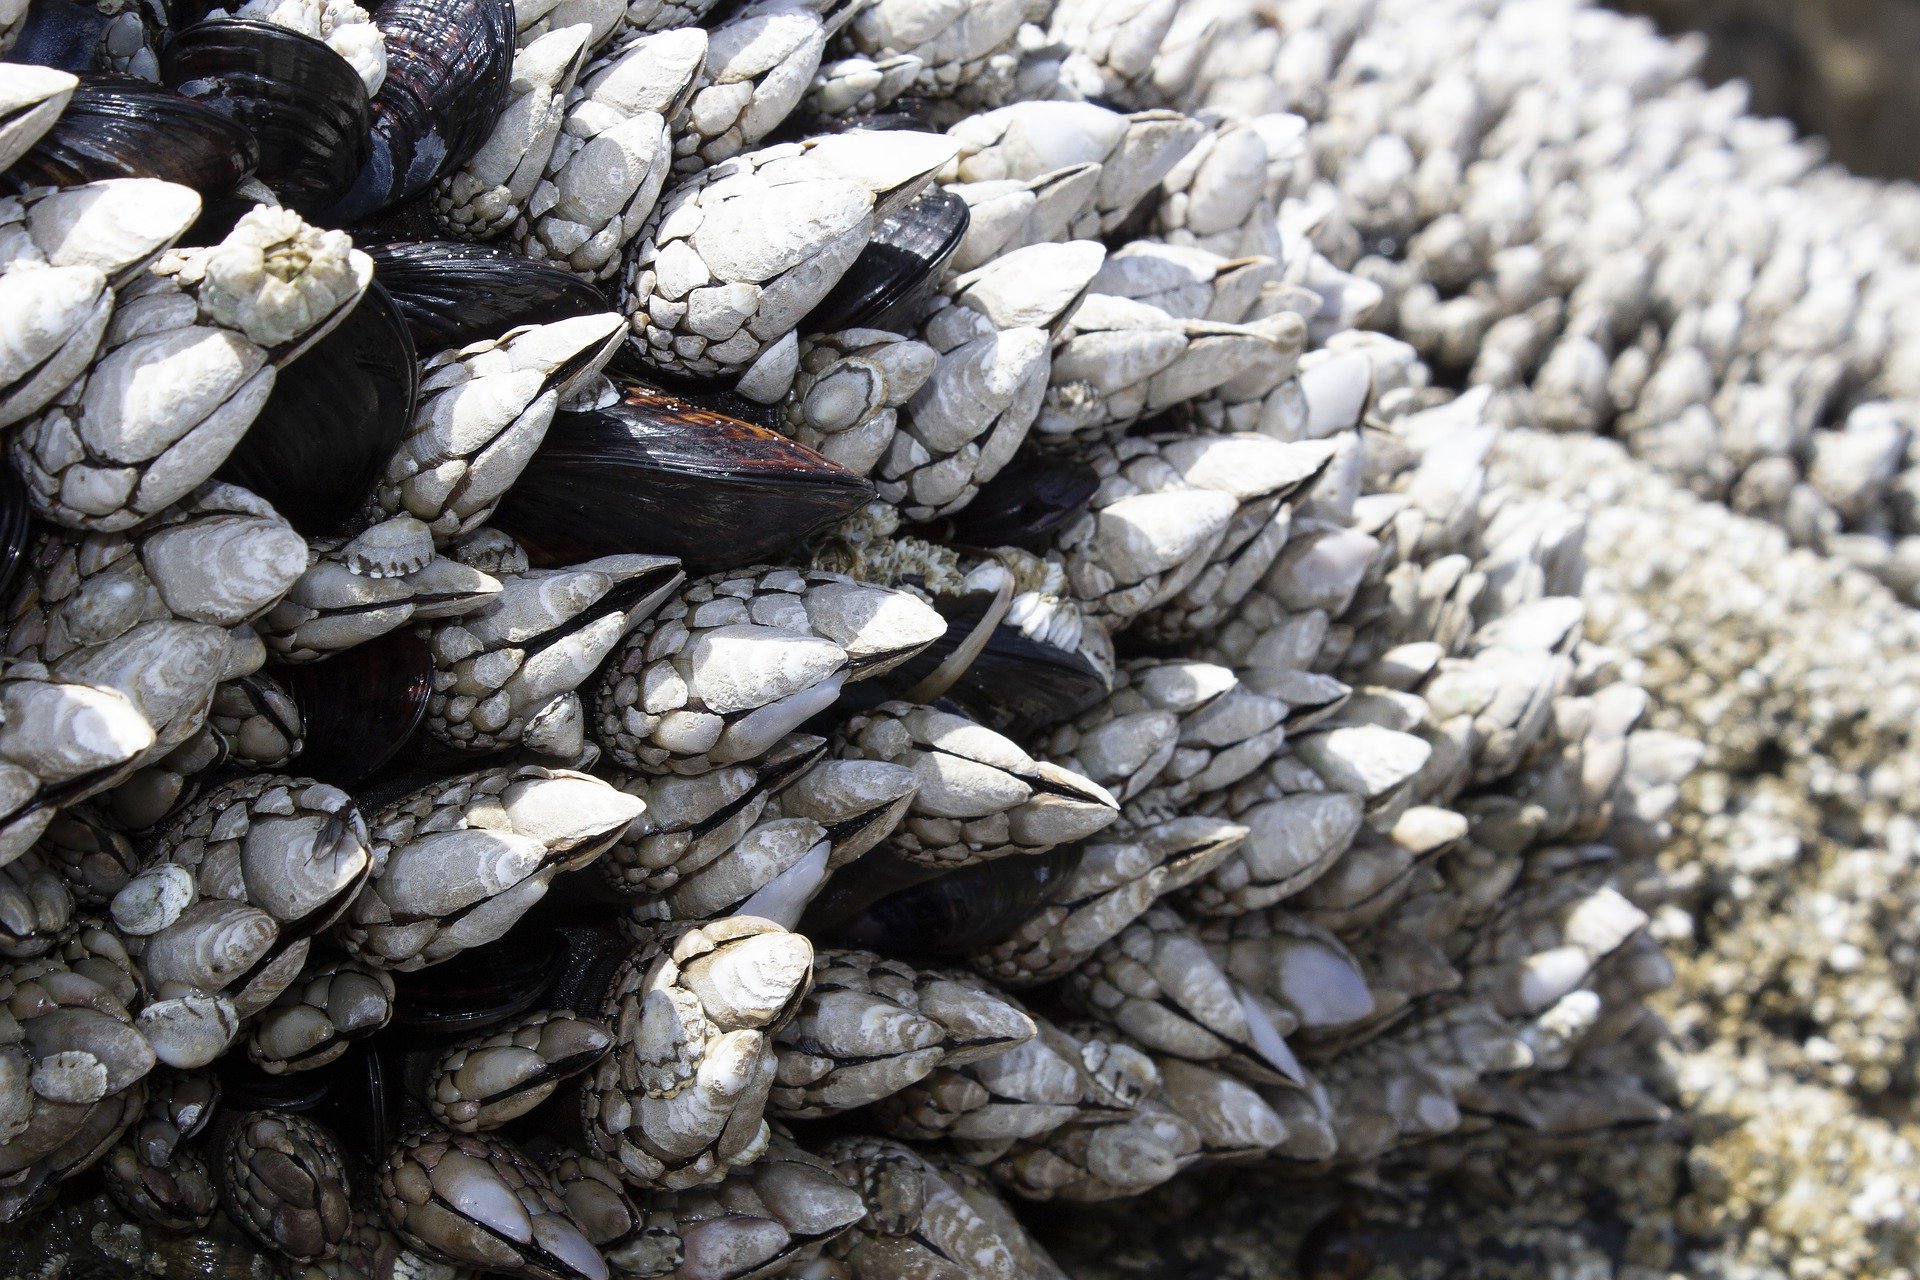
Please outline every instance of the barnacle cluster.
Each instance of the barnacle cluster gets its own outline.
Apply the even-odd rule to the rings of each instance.
[[[1810,151],[1689,82],[1692,51],[1570,4],[931,0],[393,0],[183,12],[40,1],[0,17],[0,368],[6,622],[0,700],[0,1220],[22,1248],[0,1263],[229,1274],[1006,1280],[1063,1273],[1028,1226],[1056,1208],[1180,1195],[1182,1172],[1244,1166],[1300,1192],[1440,1175],[1531,1178],[1540,1153],[1602,1153],[1723,1082],[1660,1076],[1659,992],[1699,890],[1687,866],[1765,808],[1755,796],[1671,817],[1704,748],[1710,789],[1808,707],[1732,703],[1717,721],[1672,690],[1754,665],[1687,595],[1682,543],[1639,551],[1634,540],[1692,528],[1757,592],[1770,564],[1688,515],[1633,522],[1640,466],[1608,443],[1525,429],[1608,430],[1689,485],[1902,582],[1908,337],[1905,197],[1816,169]],[[1896,828],[1904,755],[1846,724],[1791,749],[1807,772],[1887,746],[1886,774],[1837,797],[1869,832]],[[1827,1015],[1831,1068],[1891,1089],[1910,1027]],[[1814,930],[1897,984],[1903,960],[1868,956],[1872,920],[1835,908]],[[1782,697],[1821,677],[1783,668]]]

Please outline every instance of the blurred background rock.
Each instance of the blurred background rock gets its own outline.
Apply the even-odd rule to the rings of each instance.
[[[1704,72],[1712,83],[1743,77],[1753,88],[1753,109],[1759,114],[1790,117],[1804,132],[1828,137],[1834,157],[1858,173],[1894,178],[1920,177],[1920,0],[1624,0],[1612,7],[1650,17],[1667,33],[1699,31],[1711,41]]]

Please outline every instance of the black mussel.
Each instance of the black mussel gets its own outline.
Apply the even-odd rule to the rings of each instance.
[[[250,132],[229,118],[166,88],[132,76],[100,73],[83,75],[60,119],[3,177],[14,191],[39,186],[75,186],[102,179],[129,177],[155,178],[194,188],[205,200],[224,196],[255,169],[259,151]]]
[[[436,178],[466,162],[489,136],[507,104],[515,45],[515,24],[512,0],[388,0],[370,9],[385,38],[388,74],[372,105],[371,151],[349,190],[323,217],[335,224],[359,221],[423,193]]]
[[[351,1047],[343,1056],[317,1073],[325,1080],[325,1091],[313,1108],[313,1117],[337,1135],[347,1150],[370,1162],[383,1157],[389,1145],[398,1135],[404,1103],[404,1071],[400,1069],[399,1056],[375,1043],[362,1042]]]
[[[77,73],[93,71],[130,71],[138,75],[150,75],[154,44],[169,22],[163,0],[139,0],[126,6],[95,3],[90,0],[34,0],[26,6],[25,19],[4,61],[55,67]]]
[[[509,1020],[535,1007],[565,972],[569,954],[557,934],[523,922],[494,943],[464,950],[445,962],[415,971],[394,973],[396,993],[392,1026],[410,1032],[410,1040],[441,1039],[463,1035]]]
[[[289,767],[299,774],[348,788],[372,776],[395,757],[423,720],[431,693],[432,658],[424,642],[410,632],[396,631],[320,662],[290,666],[276,671],[300,708],[305,722],[305,746]]]
[[[858,327],[887,329],[907,320],[914,309],[936,289],[946,266],[964,238],[971,217],[965,200],[934,187],[879,225],[866,247],[834,288],[799,325],[802,332],[829,332]]]
[[[1071,458],[1048,456],[1018,458],[981,487],[975,499],[932,531],[938,540],[989,548],[1008,546],[1039,552],[1051,545],[1057,533],[1086,510],[1100,481],[1091,466]]]
[[[814,532],[847,516],[873,497],[871,482],[778,434],[644,387],[628,386],[620,402],[602,410],[557,414],[542,445],[498,509],[493,523],[518,538],[539,564],[565,564],[614,553],[639,552],[677,556],[692,574],[773,559]]]
[[[359,512],[411,423],[418,394],[419,372],[414,346],[400,308],[376,281],[345,320],[278,374],[270,399],[217,474],[264,497],[306,537],[334,533]]]
[[[178,32],[168,43],[161,58],[161,81],[178,92],[232,118],[251,133],[260,148],[256,176],[286,204],[304,215],[312,215],[337,200],[363,166],[368,153],[370,113],[364,86],[351,64],[319,40],[262,21],[222,18],[196,23]]]
[[[214,1067],[219,1089],[219,1112],[234,1112],[264,1107],[293,1112],[310,1112],[327,1094],[329,1082],[325,1075],[313,1072],[269,1073],[263,1070],[243,1052],[223,1054]]]
[[[811,935],[817,927],[840,945],[863,948],[897,956],[961,957],[999,943],[1055,897],[1082,859],[1081,845],[1059,846],[1041,854],[997,858],[926,877],[926,868],[903,862],[880,849],[842,869],[823,891],[801,929]],[[874,896],[872,890],[897,880],[905,885]],[[850,913],[846,908],[866,896],[871,898]]]
[[[30,507],[24,483],[10,465],[0,465],[0,599],[5,599],[31,536]]]
[[[1098,669],[1082,655],[1024,635],[1016,626],[1001,622],[950,687],[936,690],[972,718],[1005,732],[1020,736],[1063,722],[1091,706],[1108,692],[1108,684]],[[946,633],[907,661],[878,678],[846,687],[838,711],[866,709],[888,699],[906,696],[972,637],[992,603],[993,595],[984,592],[955,597],[935,597],[932,602],[948,623]],[[925,697],[928,691],[918,689],[911,697]]]
[[[546,263],[536,263],[503,248],[438,239],[363,245],[375,263],[375,278],[392,295],[420,353],[429,355],[501,335],[515,327],[610,311],[611,307],[598,289],[569,272]]]

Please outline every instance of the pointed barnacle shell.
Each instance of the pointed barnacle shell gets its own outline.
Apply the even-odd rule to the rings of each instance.
[[[831,872],[859,858],[891,834],[905,818],[918,785],[913,771],[905,766],[870,760],[830,759],[819,761],[775,797],[774,806],[782,816],[807,818],[822,826],[832,847],[825,868]]]
[[[625,44],[581,74],[539,183],[525,205],[525,216],[513,232],[528,257],[560,264],[589,280],[603,280],[619,270],[623,249],[640,234],[670,173],[672,137],[666,120],[685,100],[707,49],[707,34],[697,27],[642,36]]]
[[[586,377],[599,371],[616,349],[619,319],[612,315],[594,315],[521,328],[498,339],[439,354],[424,362],[419,407],[408,435],[376,488],[373,504],[381,515],[408,514],[427,524],[439,546],[483,524],[541,442],[561,399]]]
[[[263,640],[276,657],[285,662],[315,662],[387,634],[414,620],[456,616],[480,607],[500,590],[499,579],[451,558],[437,556],[413,572],[376,577],[352,568],[352,544],[318,539],[309,546],[310,565],[258,625]],[[387,526],[412,517],[395,517]]]
[[[688,777],[614,773],[609,777],[616,787],[642,800],[646,808],[596,866],[606,883],[617,893],[633,896],[663,894],[684,876],[699,870],[727,852],[759,819],[774,792],[787,785],[825,753],[824,739],[794,733],[753,763],[726,766]],[[820,818],[812,812],[800,811],[797,816]]]
[[[556,28],[520,45],[514,56],[506,108],[477,152],[460,167],[440,177],[432,195],[435,214],[452,235],[489,241],[507,233],[525,214],[526,205],[544,174],[562,126],[569,96],[584,61],[591,30],[583,24]]]
[[[15,959],[28,959],[49,951],[73,915],[74,897],[66,882],[46,858],[32,852],[0,867],[0,954]]]
[[[905,822],[888,845],[900,857],[938,867],[958,866],[1015,853],[1035,853],[1091,836],[1117,818],[1117,804],[1106,790],[1071,771],[1032,759],[1007,738],[957,715],[903,702],[890,702],[848,721],[839,732],[837,752],[849,758],[879,760],[912,768],[918,786]]]
[[[579,1098],[583,1129],[596,1150],[619,1164],[635,1185],[679,1189],[717,1181],[737,1166],[752,1162],[765,1152],[771,1133],[761,1115],[776,1072],[770,1036],[795,1012],[810,980],[813,952],[806,938],[763,920],[739,916],[688,928],[665,927],[627,956],[612,976],[599,1011],[615,1026],[619,1041],[615,1052],[584,1076]]]
[[[530,765],[489,770],[441,780],[394,801],[368,816],[376,863],[386,860],[355,900],[337,936],[351,955],[375,967],[410,970],[444,961],[464,949],[497,940],[544,894],[554,875],[586,865],[602,853],[643,809],[642,802],[588,775]]]
[[[791,928],[796,927],[806,906],[826,879],[831,842],[827,830],[819,823],[804,817],[771,817],[748,830],[726,851],[707,865],[686,872],[659,903],[636,904],[631,913],[635,919],[696,920],[749,914]]]
[[[1192,1125],[1198,1136],[1201,1155],[1209,1159],[1241,1162],[1259,1159],[1281,1145],[1289,1135],[1286,1123],[1255,1089],[1225,1073],[1204,1065],[1173,1058],[1164,1058],[1158,1061],[1168,1107]]]
[[[1217,1063],[1259,1084],[1301,1080],[1301,1068],[1269,1013],[1252,1002],[1211,959],[1201,941],[1178,915],[1165,907],[1154,907],[1100,948],[1069,977],[1067,991],[1076,1004],[1089,1014],[1117,1027],[1152,1050],[1203,1063]]]
[[[50,67],[24,65],[11,69],[0,87],[0,170],[6,169],[28,151],[38,139],[59,117],[78,82],[70,73]]]
[[[575,690],[590,678],[613,647],[685,579],[675,559],[658,556],[610,556],[562,569],[529,570],[502,578],[500,591],[477,609],[422,631],[436,665],[426,724],[433,736],[461,750],[484,751],[520,744],[564,759],[576,758],[583,745],[583,713]]]
[[[0,785],[5,787],[0,815],[0,863],[10,862],[26,852],[54,820],[56,808],[47,792],[55,787],[64,803],[76,802],[124,777],[155,741],[154,727],[127,696],[116,689],[58,678],[37,664],[9,660],[0,665]]]
[[[616,761],[630,768],[691,774],[759,757],[800,724],[832,704],[844,683],[888,672],[937,638],[945,629],[944,619],[910,593],[882,588],[823,571],[759,568],[693,579],[622,643],[605,668],[592,702],[594,736]]]
[[[1595,966],[1622,946],[1645,926],[1648,917],[1612,886],[1589,887],[1574,880],[1535,892],[1508,907],[1483,935],[1463,966],[1470,990],[1485,994],[1498,1012],[1507,1017],[1525,1017],[1539,1013],[1590,981]]]
[[[1034,1023],[1022,1010],[976,986],[937,971],[919,970],[865,951],[825,950],[815,952],[813,985],[793,1019],[782,1028],[775,1040],[779,1066],[769,1104],[776,1113],[796,1118],[816,1118],[868,1104],[909,1086],[943,1063],[955,1066],[1004,1053],[1035,1035]]]
[[[37,509],[51,519],[75,527],[109,531],[128,528],[186,495],[215,471],[265,404],[276,368],[322,336],[352,308],[371,280],[372,264],[341,232],[317,232],[289,210],[264,208],[245,215],[219,246],[169,254],[120,303],[106,337],[106,355],[52,407],[20,428],[10,446]]]
[[[1041,1200],[1098,1201],[1136,1196],[1168,1180],[1202,1154],[1200,1134],[1192,1124],[1157,1099],[1143,1099],[1125,1118],[1069,1123],[1033,1139],[1016,1143],[989,1166],[996,1180],[1025,1198]]]
[[[745,6],[711,30],[704,65],[682,110],[668,121],[674,133],[675,171],[691,173],[730,157],[759,141],[791,113],[811,81],[832,30],[853,14],[849,7],[832,17],[809,6],[772,2]]]
[[[762,1160],[733,1174],[720,1186],[684,1191],[673,1198],[675,1224],[684,1243],[685,1261],[679,1273],[687,1276],[768,1275],[806,1267],[829,1242],[860,1220],[866,1210],[861,1198],[826,1161],[801,1149],[782,1133],[774,1135]]]
[[[564,1079],[592,1067],[614,1044],[608,1029],[598,1022],[563,1010],[543,1010],[485,1035],[461,1041],[442,1052],[428,1069],[427,1107],[434,1120],[455,1133],[496,1128],[528,1112],[548,1098]]]
[[[173,620],[143,621],[123,634],[100,645],[76,650],[50,665],[50,670],[62,680],[114,689],[127,698],[155,733],[153,743],[139,758],[140,765],[161,757],[194,735],[203,724],[218,683],[254,668],[264,656],[256,645],[250,653],[240,645],[249,630]]]
[[[266,911],[295,937],[314,935],[337,919],[375,867],[367,824],[349,796],[337,788],[308,779],[261,773],[249,775],[213,788],[171,820],[156,834],[155,847],[166,862],[194,874],[198,897],[248,902]]]
[[[863,250],[879,218],[922,187],[952,150],[936,135],[895,132],[831,136],[808,145],[788,144],[738,156],[669,191],[637,246],[628,255],[622,293],[636,347],[644,359],[667,371],[705,377],[742,373],[785,336],[828,292]]]
[[[1297,1023],[1304,1032],[1326,1031],[1358,1022],[1374,1013],[1375,1003],[1357,959],[1333,934],[1275,908],[1208,922],[1201,928],[1201,938],[1222,968],[1246,989],[1273,1003],[1278,1013]]]
[[[859,474],[872,475],[892,443],[901,408],[926,382],[935,370],[937,354],[924,344],[875,329],[851,329],[804,338],[798,346],[798,372],[782,403],[786,429],[799,442]]]
[[[1098,163],[1103,166],[1093,205],[1094,225],[1073,227],[1074,236],[1099,235],[1116,229],[1141,198],[1154,188],[1207,131],[1205,125],[1173,111],[1157,110],[1124,115],[1084,102],[1025,102],[967,118],[948,132],[960,145],[960,156],[944,175],[966,182],[1008,178],[1031,179],[1072,164]]]
[[[547,1174],[505,1139],[428,1129],[407,1134],[388,1152],[378,1175],[381,1212],[402,1238],[433,1256],[450,1258],[460,1265],[533,1280],[608,1280],[607,1264],[570,1212]]]
[[[1047,904],[995,946],[969,957],[969,964],[997,981],[1021,987],[1063,976],[1152,905],[1163,894],[1204,875],[1235,853],[1250,829],[1218,818],[1191,815],[1170,819],[1143,831],[1088,843],[1079,862]]]
[[[1180,248],[1150,240],[1132,241],[1108,258],[1091,286],[1093,292],[1145,302],[1177,318],[1235,323],[1247,318],[1264,285],[1279,279],[1280,265],[1268,257],[1227,258],[1196,248]]]
[[[835,1139],[821,1153],[858,1187],[868,1212],[860,1223],[830,1246],[830,1252],[850,1268],[855,1280],[878,1280],[898,1276],[942,1276],[962,1273],[984,1280],[1054,1277],[1059,1274],[1009,1214],[990,1214],[974,1204],[958,1182],[916,1150],[899,1143],[859,1136]]]
[[[353,1043],[382,1029],[392,1017],[395,994],[394,980],[384,971],[337,959],[307,969],[251,1024],[246,1041],[248,1059],[271,1075],[319,1068],[339,1058]]]
[[[1186,891],[1182,903],[1202,915],[1231,915],[1261,909],[1301,891],[1327,872],[1348,850],[1361,827],[1365,812],[1362,797],[1342,792],[1305,792],[1281,797],[1231,812],[1249,830],[1246,839],[1226,859]]]
[[[156,180],[128,178],[100,181],[62,190],[36,192],[0,201],[0,226],[13,226],[4,249],[6,267],[40,262],[52,267],[89,266],[102,272],[114,288],[123,287],[189,228],[200,213],[200,197],[188,187]],[[23,242],[17,235],[19,228],[27,232]]]
[[[299,537],[263,500],[236,486],[215,482],[203,486],[184,501],[132,532],[77,535],[63,531],[44,534],[32,552],[28,578],[12,600],[8,651],[50,663],[120,637],[142,622],[178,619],[228,628],[255,619],[289,588],[305,567],[306,551]]]
[[[1082,1061],[1082,1043],[1042,1016],[1028,1012],[1036,1027],[1036,1036],[1004,1052],[968,1062],[938,1065],[921,1080],[876,1102],[873,1114],[882,1129],[898,1136],[922,1141],[949,1137],[960,1144],[1004,1142],[1038,1136],[1080,1117],[1119,1119],[1129,1107],[1102,1086]]]
[[[985,267],[999,258],[1031,245],[1064,243],[1072,238],[1071,228],[1088,225],[1085,219],[1098,191],[1102,167],[1096,162],[1081,162],[1025,179],[1010,178],[950,184],[946,189],[969,205],[970,219],[967,232],[953,259],[953,269],[963,272]]]
[[[916,92],[944,97],[986,73],[994,58],[1010,49],[1028,10],[1011,0],[969,3],[958,0],[880,0],[863,8],[847,30],[847,39],[856,50],[874,59],[907,54],[919,60],[923,67],[911,86]]]

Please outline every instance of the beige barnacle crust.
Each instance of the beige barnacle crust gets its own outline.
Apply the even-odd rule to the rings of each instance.
[[[72,803],[103,790],[128,775],[155,741],[155,729],[132,700],[114,688],[61,678],[39,664],[8,659],[0,667],[0,783],[5,783],[5,813],[0,819],[0,862],[9,862],[27,852],[55,818],[57,809],[45,792],[57,786],[62,803]]]
[[[247,1057],[270,1075],[316,1069],[336,1060],[356,1042],[384,1028],[392,1018],[396,990],[390,973],[349,960],[336,958],[309,964],[292,984],[250,1023],[246,1039]]]
[[[583,1078],[579,1100],[583,1128],[596,1151],[619,1166],[628,1181],[642,1188],[685,1189],[715,1182],[765,1154],[771,1133],[762,1115],[777,1071],[771,1036],[796,1012],[811,980],[813,951],[806,938],[754,917],[739,916],[696,926],[665,926],[629,954],[614,973],[601,1008],[616,1034],[616,1048]]]
[[[584,711],[577,693],[623,636],[647,617],[685,577],[672,557],[619,554],[560,569],[523,571],[501,577],[501,590],[472,611],[421,630],[435,666],[425,726],[438,740],[461,750],[481,752],[517,745],[570,761],[578,758],[584,746]]]
[[[313,229],[290,210],[261,207],[244,216],[223,241],[211,248],[168,252],[145,276],[122,288],[97,361],[49,407],[24,423],[10,440],[10,451],[38,512],[58,524],[100,531],[125,530],[185,496],[209,477],[243,436],[271,392],[275,372],[343,319],[371,281],[372,263],[342,232]]]
[[[424,564],[407,572],[370,573],[358,562],[356,552],[365,549],[359,538],[345,541],[335,538],[309,541],[307,568],[257,625],[262,641],[283,662],[314,662],[372,640],[413,622],[456,616],[481,607],[502,589],[499,578],[450,557],[430,554]],[[431,549],[431,533],[411,516],[396,516],[375,527],[385,529],[410,522],[422,541]]]
[[[759,819],[773,795],[820,759],[827,747],[823,738],[793,733],[752,763],[725,766],[687,777],[659,776],[615,770],[606,775],[615,786],[642,801],[646,808],[596,866],[605,884],[624,896],[654,896],[668,893],[683,877],[698,872],[726,853]]]
[[[1012,46],[1030,7],[1018,0],[986,0],[983,4],[963,0],[879,0],[864,7],[847,29],[847,40],[860,54],[877,61],[908,55],[920,64],[909,86],[914,93],[944,98],[979,82],[980,91],[990,93],[1010,84],[1016,61]]]
[[[0,128],[0,171],[11,166],[58,120],[79,81],[72,74],[49,67],[19,65],[10,68],[0,88],[0,117],[6,121]],[[24,5],[11,21],[0,20],[0,51],[10,47],[25,16]]]
[[[953,154],[953,145],[937,135],[903,132],[845,134],[762,149],[728,159],[668,191],[636,246],[628,254],[622,292],[635,346],[646,360],[667,371],[701,377],[740,375],[785,337],[829,292],[865,247],[878,221],[909,200]]]
[[[782,1131],[775,1131],[763,1158],[732,1173],[720,1185],[691,1188],[660,1199],[670,1202],[676,1229],[684,1245],[685,1260],[675,1274],[685,1280],[727,1280],[731,1277],[770,1276],[804,1268],[837,1238],[861,1219],[865,1211],[863,1199],[825,1159],[801,1148]]]
[[[900,858],[942,867],[953,867],[1012,854],[1039,852],[1095,834],[1118,818],[1118,806],[1109,792],[1070,770],[1031,758],[1006,737],[958,715],[904,702],[891,702],[850,718],[838,733],[836,752],[846,758],[877,760],[911,768],[918,786],[905,821],[886,847]]]
[[[143,1113],[104,1157],[100,1166],[109,1194],[130,1216],[172,1232],[190,1232],[205,1228],[219,1204],[218,1177],[202,1152],[187,1142],[205,1129],[213,1115],[220,1088],[209,1074],[193,1073],[154,1078]]]
[[[821,1152],[858,1188],[867,1213],[851,1230],[828,1246],[830,1255],[843,1261],[857,1280],[885,1280],[890,1277],[924,1280],[952,1276],[977,1277],[981,1280],[1040,1280],[1061,1274],[989,1186],[966,1183],[922,1153],[900,1143],[872,1137],[846,1137],[831,1141]]]
[[[1035,1035],[1033,1021],[1018,1008],[971,983],[934,970],[920,970],[866,951],[816,950],[812,988],[793,1019],[775,1037],[779,1065],[769,1106],[782,1117],[813,1118],[859,1107],[899,1091],[941,1065],[957,1065],[1005,1053]]]
[[[532,1280],[609,1280],[608,1265],[568,1208],[549,1175],[511,1143],[494,1134],[474,1135],[435,1129],[415,1129],[395,1143],[379,1169],[378,1201],[382,1214],[403,1239],[431,1257],[450,1259],[457,1265]]]
[[[892,446],[902,407],[935,371],[937,355],[927,344],[880,330],[856,329],[804,337],[798,345],[798,372],[781,406],[786,431],[802,444],[859,474],[872,475]]]
[[[314,1122],[287,1112],[260,1110],[243,1113],[228,1122],[222,1155],[222,1186],[230,1213],[240,1225],[277,1252],[296,1261],[317,1261],[331,1257],[341,1249],[351,1225],[350,1186],[341,1149],[333,1135]]]
[[[761,140],[791,114],[812,81],[830,36],[862,7],[858,2],[813,6],[782,0],[761,0],[738,9],[710,32],[704,64],[683,107],[670,120],[677,172],[692,173],[737,154]]]
[[[528,765],[501,767],[437,781],[368,814],[375,859],[385,863],[360,893],[335,935],[353,956],[375,967],[410,970],[441,962],[467,948],[496,941],[543,895],[555,875],[587,865],[604,852],[644,807],[640,801],[584,773]]]
[[[485,241],[505,236],[525,214],[526,206],[545,173],[561,130],[569,97],[584,60],[591,31],[584,23],[555,29],[521,45],[515,53],[507,107],[475,155],[460,168],[439,178],[432,195],[434,212],[443,227],[456,236]]]
[[[1169,819],[1142,830],[1110,833],[1086,845],[1079,862],[1047,904],[992,947],[968,957],[969,964],[996,981],[1015,986],[1038,984],[1065,975],[1168,893],[1207,874],[1232,855],[1249,834],[1249,828],[1217,818],[1189,815]]]
[[[762,567],[709,575],[688,583],[624,640],[607,662],[592,699],[592,735],[616,763],[630,769],[691,775],[759,758],[804,722],[833,704],[845,683],[885,673],[940,637],[945,621],[918,597],[823,571]]]
[[[551,261],[594,281],[607,279],[620,270],[623,252],[639,234],[656,205],[670,173],[673,139],[667,122],[689,95],[707,50],[707,32],[696,27],[634,37],[579,73],[577,86],[567,94],[564,117],[549,150],[543,175],[523,203],[523,216],[512,231],[522,251],[535,260]]]
[[[460,1041],[438,1055],[427,1070],[427,1108],[435,1122],[457,1133],[496,1129],[543,1103],[565,1079],[595,1065],[614,1045],[610,1030],[596,1020],[564,1010],[542,1010],[492,1032]]]
[[[405,513],[427,525],[436,547],[444,547],[483,524],[544,438],[560,401],[604,366],[618,347],[619,317],[610,314],[579,317],[517,329],[501,337],[432,356],[423,362],[419,404],[411,427],[377,485],[369,513],[376,519]]]
[[[97,1160],[139,1113],[145,1094],[144,1080],[155,1064],[154,1053],[134,1026],[126,1005],[113,991],[53,957],[11,964],[0,970],[0,995],[8,1012],[0,1021],[0,1222],[13,1223],[45,1202],[59,1183]]]

